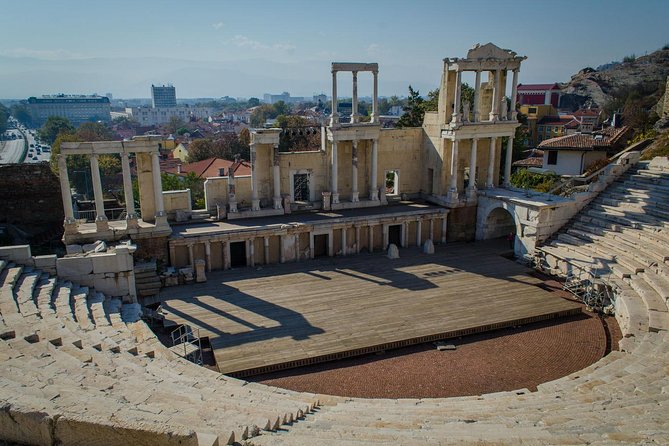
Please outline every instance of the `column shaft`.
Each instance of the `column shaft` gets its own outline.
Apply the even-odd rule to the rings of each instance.
[[[352,75],[353,86],[352,93],[352,110],[350,120],[351,123],[358,123],[358,99],[357,76],[357,72],[353,70]]]
[[[441,242],[442,244],[446,243],[447,229],[447,216],[448,215],[444,216],[442,220],[441,235]]]
[[[280,186],[280,161],[279,157],[278,146],[274,146],[273,169],[273,184],[274,194],[273,198],[274,204],[274,209],[282,209],[282,204]]]
[[[511,171],[512,165],[513,143],[514,139],[513,137],[508,137],[507,147],[505,160],[504,181],[504,186],[509,188],[510,184]]]
[[[332,108],[330,125],[334,125],[338,123],[337,102],[337,71],[332,71]]]
[[[121,155],[124,195],[126,211],[127,216],[126,217],[128,220],[137,218],[135,211],[131,176],[128,153],[124,152]]]
[[[499,101],[500,87],[500,69],[494,71],[493,89],[491,110],[490,115],[490,120],[495,122],[498,118],[499,112],[499,107],[500,99]]]
[[[370,200],[375,201],[379,199],[378,194],[378,178],[377,174],[378,166],[378,140],[374,139],[372,143],[371,167],[370,182]]]
[[[341,247],[342,255],[347,255],[347,227],[346,229],[345,227],[341,229]]]
[[[269,263],[269,237],[267,236],[265,236],[263,241],[264,247],[264,263],[267,264]]]
[[[90,164],[93,187],[95,203],[96,213],[96,221],[103,221],[108,219],[105,214],[104,205],[104,200],[99,167],[98,159],[98,155],[92,154],[90,157]]]
[[[355,229],[355,253],[358,254],[360,253],[360,226],[356,226]]]
[[[194,268],[194,259],[193,244],[188,244],[187,247],[188,247],[189,263],[190,267],[193,268]]]
[[[461,71],[458,69],[456,72],[456,79],[455,92],[454,107],[451,121],[455,123],[461,121],[460,114],[461,92]]]
[[[70,224],[75,223],[71,194],[71,190],[67,168],[66,155],[60,154],[58,157],[58,164],[60,184],[62,200],[64,209],[65,223]]]
[[[496,141],[496,137],[490,138],[489,158],[487,176],[486,184],[486,188],[494,188],[494,179],[495,161]]]
[[[516,106],[517,98],[517,92],[518,78],[519,70],[517,69],[513,71],[512,89],[511,96],[511,104],[510,108],[511,112],[511,119],[516,122],[517,118]]]
[[[358,181],[358,155],[357,157],[358,149],[358,141],[354,140],[352,143],[352,176],[351,180],[352,190],[352,202],[359,202]]]
[[[332,141],[331,167],[331,175],[332,203],[334,204],[339,203],[338,182],[338,164],[337,145],[337,141]]]
[[[252,181],[251,185],[252,193],[252,211],[256,211],[260,210],[260,207],[258,195],[257,174],[257,159],[256,144],[252,142],[250,145],[251,171]]]
[[[458,179],[457,175],[458,173],[457,169],[458,159],[458,151],[459,141],[455,139],[452,143],[452,149],[450,171],[450,192],[457,192]]]
[[[475,89],[473,109],[473,118],[475,122],[480,122],[480,97],[481,75],[481,71],[477,70],[476,72]]]
[[[159,158],[159,154],[157,151],[152,153],[152,175],[154,190],[155,207],[156,217],[165,217],[164,206],[162,191],[162,186],[160,169]]]
[[[421,220],[417,220],[416,223],[416,246],[420,248],[422,241],[422,236],[421,232],[422,228],[422,224]]]
[[[209,241],[205,241],[205,257],[206,267],[208,272],[211,272],[212,268],[211,263],[211,246]]]
[[[471,189],[476,189],[476,180],[477,158],[477,151],[478,139],[472,139],[472,141],[470,156],[470,172],[468,188]]]
[[[368,227],[368,252],[372,254],[374,247],[374,240],[373,235],[374,231],[373,229],[373,225],[370,224]]]
[[[378,71],[373,71],[373,96],[371,123],[377,123],[379,119],[378,100]]]

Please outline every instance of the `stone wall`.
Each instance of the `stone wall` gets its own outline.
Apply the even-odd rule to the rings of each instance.
[[[133,239],[133,242],[137,245],[137,249],[134,254],[134,258],[140,260],[146,260],[155,259],[164,262],[166,265],[169,261],[168,240],[167,235],[162,237],[157,237]]]
[[[0,200],[1,206],[0,223],[9,223],[19,225],[47,226],[56,224],[61,226],[64,219],[63,208],[58,177],[52,172],[48,163],[31,163],[27,164],[10,164],[0,165]]]
[[[163,191],[164,209],[170,221],[176,220],[176,215],[177,211],[191,212],[192,208],[191,193],[190,189],[183,190]]]

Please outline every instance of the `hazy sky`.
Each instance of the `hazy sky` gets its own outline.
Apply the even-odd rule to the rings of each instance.
[[[409,83],[425,92],[438,86],[443,57],[463,57],[473,44],[490,42],[528,57],[521,69],[520,81],[526,83],[564,81],[581,68],[605,63],[633,53],[641,55],[669,43],[669,0],[546,1],[348,0],[227,1],[67,0],[0,0],[0,98],[24,98],[35,94],[111,92],[115,97],[149,97],[151,83],[174,83],[179,97],[261,96],[266,92],[290,91],[295,97],[330,91],[330,61],[378,62],[380,66],[380,95],[405,94]],[[361,78],[361,94],[369,94],[368,82]]]

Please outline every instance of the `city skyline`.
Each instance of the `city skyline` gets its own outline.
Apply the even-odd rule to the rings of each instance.
[[[346,0],[333,5],[297,0],[278,5],[274,2],[258,1],[243,4],[203,1],[184,7],[175,1],[134,3],[126,0],[115,2],[113,7],[76,0],[58,4],[41,0],[28,4],[6,3],[0,21],[0,98],[17,99],[56,93],[85,94],[111,92],[115,98],[150,98],[150,84],[175,84],[178,98],[237,96],[246,97],[288,91],[296,97],[331,92],[330,61],[379,62],[379,92],[381,96],[406,95],[409,83],[424,94],[438,86],[443,57],[464,57],[473,44],[490,42],[528,57],[519,80],[524,83],[563,82],[583,67],[604,64],[630,54],[643,55],[667,44],[663,26],[669,16],[664,1],[646,1],[642,7],[622,1],[569,2],[559,5],[524,1],[498,2],[423,1],[412,5],[397,1],[355,3]],[[361,75],[360,95],[370,94],[371,82]]]

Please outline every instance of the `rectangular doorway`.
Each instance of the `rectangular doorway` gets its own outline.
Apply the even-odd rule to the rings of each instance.
[[[231,268],[242,267],[247,266],[246,253],[246,241],[240,241],[238,242],[231,242],[230,246]]]
[[[293,185],[294,201],[299,202],[310,202],[309,181],[309,174],[305,173],[301,173],[299,174],[293,174]]]
[[[314,235],[314,257],[323,257],[328,256],[328,234],[322,234],[318,235]]]
[[[389,244],[395,244],[398,248],[402,246],[401,239],[402,229],[402,225],[390,225],[388,229],[388,237]]]

